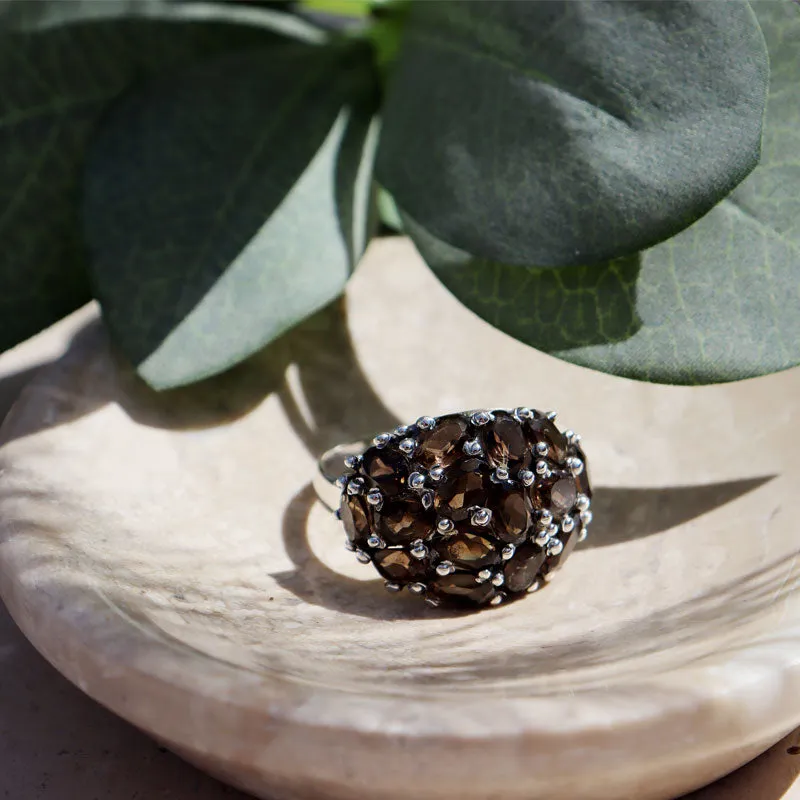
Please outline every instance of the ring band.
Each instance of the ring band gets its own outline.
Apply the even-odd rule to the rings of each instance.
[[[520,407],[512,410],[474,411],[419,418],[416,423],[377,435],[371,444],[356,443],[335,447],[320,458],[316,487],[321,500],[344,522],[347,546],[362,563],[372,563],[385,580],[386,589],[395,593],[405,588],[435,606],[494,606],[535,591],[559,569],[577,544],[585,538],[591,518],[591,491],[586,460],[578,434],[556,428],[554,415]]]

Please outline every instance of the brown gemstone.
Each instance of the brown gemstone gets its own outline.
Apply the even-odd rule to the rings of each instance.
[[[487,505],[491,481],[488,475],[481,469],[480,462],[474,459],[470,459],[462,463],[453,466],[443,484],[436,489],[434,504],[436,512],[443,516],[459,521],[466,519],[469,514],[469,509],[476,506],[484,507]]]
[[[404,489],[409,471],[408,463],[405,457],[400,451],[390,447],[379,448],[371,447],[364,454],[362,461],[362,470],[377,486],[386,497],[393,497]]]
[[[524,592],[534,584],[546,558],[545,550],[531,542],[519,547],[514,556],[509,560],[504,569],[505,585],[510,592]]]
[[[576,480],[566,471],[553,472],[549,478],[534,485],[531,489],[531,498],[534,508],[550,510],[556,517],[568,513],[573,509],[578,491]]]
[[[455,566],[469,569],[480,570],[500,562],[500,555],[491,541],[477,534],[462,532],[448,537],[436,545],[436,549],[442,560],[451,561]]]
[[[340,506],[340,516],[344,526],[348,540],[354,543],[362,543],[370,534],[370,526],[367,508],[362,498],[358,496],[343,495]]]
[[[379,524],[379,531],[388,543],[397,545],[408,544],[417,539],[425,539],[433,534],[435,526],[434,518],[430,512],[425,509],[419,496],[415,495],[406,495],[385,501],[383,506],[378,514]]]
[[[485,453],[490,464],[494,467],[503,467],[516,472],[521,469],[527,469],[531,462],[531,451],[521,424],[511,416],[498,414],[494,420],[486,425],[483,435]]]
[[[428,590],[434,596],[452,605],[481,605],[487,603],[496,593],[495,587],[489,582],[478,583],[474,574],[457,572],[444,577],[438,577],[428,584]]]
[[[490,507],[493,512],[493,528],[497,536],[505,542],[516,544],[524,540],[531,524],[531,515],[530,502],[522,490],[509,490],[504,486],[500,486],[494,491]]]
[[[580,536],[581,526],[576,525],[574,529],[568,533],[562,531],[558,535],[558,539],[563,543],[563,550],[556,556],[550,556],[547,560],[547,566],[548,570],[556,568],[565,561],[575,548]]]
[[[558,429],[553,422],[545,417],[537,417],[527,422],[527,429],[528,435],[534,445],[540,442],[544,442],[548,447],[547,457],[558,462],[563,462],[567,454],[567,442],[566,438]]]
[[[435,466],[447,467],[454,463],[462,454],[462,448],[466,439],[467,423],[465,419],[457,416],[440,418],[432,430],[422,432],[418,438],[419,443],[417,457],[421,464],[429,469]]]
[[[584,464],[584,467],[580,474],[576,477],[577,490],[591,499],[592,493],[590,485],[589,470],[585,455],[581,448],[577,447],[576,450],[576,456],[582,460]]]
[[[426,571],[426,562],[416,558],[404,550],[383,549],[376,552],[374,556],[374,563],[381,575],[389,581],[401,583],[413,582],[424,579]]]

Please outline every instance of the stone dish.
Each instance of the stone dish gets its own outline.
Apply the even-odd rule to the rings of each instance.
[[[800,536],[790,500],[800,477],[800,438],[795,399],[800,393],[800,371],[699,390],[638,384],[566,365],[524,347],[476,319],[441,288],[402,239],[376,244],[342,303],[327,309],[248,363],[201,386],[155,396],[114,353],[90,308],[62,361],[43,370],[25,390],[3,426],[0,454],[0,590],[15,620],[44,656],[83,690],[202,768],[263,798],[526,800],[665,800],[712,781],[768,747],[800,722],[800,597],[796,565]],[[373,570],[354,561],[338,524],[316,502],[310,485],[317,455],[329,447],[430,413],[521,404],[558,409],[560,423],[582,433],[594,485],[592,532],[557,579],[531,598],[470,615],[427,608],[410,595],[388,595]]]

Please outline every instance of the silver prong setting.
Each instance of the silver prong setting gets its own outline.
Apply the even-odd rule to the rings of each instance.
[[[548,420],[552,422],[556,419],[558,415],[556,411],[548,411],[550,412],[546,412],[544,416]]]
[[[367,541],[367,545],[371,548],[376,549],[385,549],[387,545],[385,541],[381,537],[376,534],[373,534],[368,537]]]
[[[417,420],[416,424],[419,429],[424,431],[431,430],[435,427],[436,423],[435,418],[428,416],[422,416]]]
[[[353,470],[357,469],[360,465],[362,460],[361,456],[357,455],[350,455],[345,459],[344,463],[347,468]]]
[[[591,510],[588,510],[581,512],[580,517],[581,522],[584,528],[588,527],[591,523],[593,519],[593,514]]]
[[[425,559],[428,555],[428,549],[425,545],[422,539],[418,539],[411,543],[411,556],[420,560]]]
[[[488,569],[484,569],[479,571],[476,577],[476,583],[482,584],[489,580],[492,576],[492,571]]]
[[[509,544],[504,546],[501,552],[501,558],[504,560],[509,560],[514,556],[516,549],[513,544]]]
[[[546,509],[542,509],[539,513],[538,519],[538,523],[543,526],[549,526],[553,521],[553,516],[551,512]]]
[[[575,525],[575,521],[573,517],[569,516],[565,516],[561,522],[561,529],[566,533],[570,533],[574,529]]]
[[[379,489],[375,488],[369,490],[366,496],[367,503],[376,508],[380,508],[383,503],[383,498],[382,494]]]
[[[578,543],[582,543],[583,542],[587,539],[588,535],[588,530],[589,529],[585,528],[580,531],[578,538]]]
[[[476,508],[471,515],[471,521],[472,525],[480,527],[488,526],[492,518],[492,511],[487,508]]]
[[[551,537],[549,532],[547,528],[540,530],[536,532],[533,538],[534,543],[541,547],[546,546],[549,541]]]
[[[541,441],[536,443],[535,447],[535,451],[537,455],[543,457],[548,455],[549,450],[548,443]]]
[[[502,483],[506,482],[509,478],[509,473],[507,468],[503,467],[499,467],[495,469],[493,475],[493,479],[495,482]]]
[[[504,585],[505,580],[504,576],[502,572],[496,572],[491,579],[491,584],[497,587]]]
[[[429,470],[429,476],[432,481],[437,482],[443,479],[445,472],[444,468],[440,466],[435,466]]]
[[[543,460],[538,460],[535,465],[535,471],[537,475],[542,476],[546,475],[549,470],[547,462]]]
[[[385,581],[384,586],[387,591],[391,593],[396,593],[402,590],[402,586],[400,584],[390,581]]]
[[[470,419],[473,425],[480,427],[486,425],[493,419],[493,415],[489,411],[481,410],[473,413]]]
[[[449,561],[444,560],[440,562],[436,567],[436,573],[440,576],[445,577],[454,573],[455,571],[455,566]]]
[[[415,451],[417,447],[417,443],[415,439],[410,437],[402,440],[398,445],[401,451],[407,455],[412,455]]]
[[[546,549],[548,556],[557,556],[561,554],[564,548],[564,546],[560,539],[553,538],[546,544]]]
[[[373,441],[373,445],[378,448],[382,448],[387,446],[392,440],[392,435],[388,433],[381,433],[374,437]]]
[[[531,409],[527,407],[516,407],[512,413],[519,421],[523,421],[528,420],[533,418],[533,413]]]
[[[589,509],[590,505],[590,500],[588,496],[584,494],[578,494],[576,498],[575,503],[576,508],[580,511],[585,511]]]
[[[427,588],[425,584],[418,582],[408,584],[408,589],[412,594],[419,595],[423,594]]]
[[[425,475],[419,472],[415,471],[410,474],[408,478],[408,486],[412,489],[422,489],[425,484]]]
[[[531,470],[523,469],[518,474],[518,478],[524,487],[529,487],[534,484],[535,479],[535,475]]]
[[[367,564],[371,562],[370,556],[365,552],[359,549],[356,549],[355,553],[358,561],[363,564]]]
[[[576,477],[582,473],[584,468],[584,463],[580,458],[574,457],[570,457],[566,459],[566,464],[572,475]]]
[[[347,495],[353,496],[360,495],[363,491],[365,487],[365,483],[363,478],[357,477],[350,480],[347,485]]]
[[[434,500],[434,495],[432,491],[428,490],[422,493],[420,500],[424,509],[429,510],[433,506]]]
[[[437,531],[442,534],[448,534],[454,532],[454,524],[451,519],[445,518],[440,518],[437,522]]]
[[[492,606],[498,606],[502,603],[504,599],[504,595],[500,594],[496,594],[488,603]]]
[[[469,456],[479,456],[482,452],[482,445],[478,439],[473,439],[468,441],[464,444],[463,449],[464,453]]]

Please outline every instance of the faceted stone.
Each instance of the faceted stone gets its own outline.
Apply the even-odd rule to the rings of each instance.
[[[521,424],[511,416],[503,414],[497,414],[494,421],[487,424],[483,431],[483,444],[487,459],[492,467],[504,467],[513,472],[529,468],[532,459],[530,447]]]
[[[494,488],[489,506],[493,513],[493,520],[492,525],[496,535],[504,542],[516,544],[525,539],[532,522],[530,502],[522,490],[509,489],[502,485]]]
[[[563,550],[556,556],[551,556],[547,558],[547,566],[548,570],[555,569],[565,561],[575,548],[578,542],[582,528],[577,524],[573,530],[568,533],[560,531],[557,538],[563,543]]]
[[[353,496],[343,495],[340,506],[340,516],[344,526],[348,540],[356,544],[363,543],[369,536],[371,532],[370,528],[369,515],[366,504],[360,496]]]
[[[545,442],[548,447],[547,457],[558,462],[563,462],[567,454],[567,439],[558,429],[553,422],[545,417],[536,417],[527,421],[526,426],[529,438],[534,446],[539,442]]]
[[[374,563],[377,569],[383,577],[392,582],[405,583],[424,580],[426,573],[426,562],[416,558],[406,551],[399,549],[384,549],[376,552],[374,556]]]
[[[417,539],[426,539],[433,534],[435,527],[435,518],[433,514],[425,509],[418,495],[405,495],[385,501],[383,506],[377,515],[379,532],[389,544],[403,545],[408,544]]]
[[[364,453],[362,461],[362,471],[370,478],[386,497],[392,497],[404,490],[409,472],[408,462],[403,453],[392,447],[377,448],[372,446]]]
[[[518,548],[513,556],[507,563],[504,569],[505,585],[510,592],[524,592],[534,584],[546,558],[545,550],[530,541]]]
[[[592,497],[589,474],[589,469],[584,452],[580,447],[576,447],[576,456],[582,460],[584,464],[584,468],[580,474],[576,477],[577,491],[585,495],[590,498]]]
[[[445,576],[438,576],[428,584],[429,592],[434,596],[451,605],[482,605],[488,602],[496,593],[495,587],[489,582],[477,583],[475,575],[471,573],[458,572]]]
[[[418,438],[419,446],[417,452],[417,459],[427,469],[437,466],[447,467],[454,463],[462,454],[462,448],[466,439],[467,427],[466,420],[458,416],[447,416],[439,419],[436,425],[432,430],[421,432]]]
[[[459,532],[438,543],[435,548],[442,560],[450,561],[456,566],[477,571],[493,565],[500,561],[500,554],[491,541],[475,533]]]
[[[434,506],[437,513],[457,521],[467,519],[470,507],[487,505],[491,483],[489,475],[482,469],[479,461],[474,458],[452,467],[442,485],[438,486],[435,493]]]
[[[535,483],[531,488],[530,495],[533,506],[537,509],[548,509],[557,517],[567,514],[573,509],[578,491],[576,480],[568,471],[554,471],[548,479]]]

